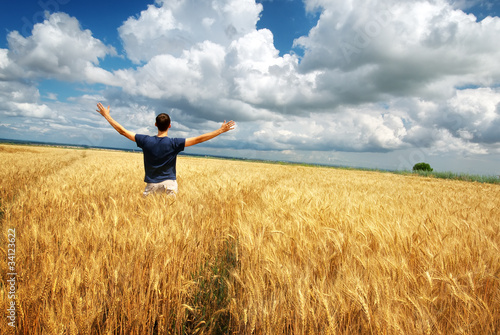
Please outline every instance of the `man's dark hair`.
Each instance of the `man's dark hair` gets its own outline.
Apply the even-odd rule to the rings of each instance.
[[[171,121],[169,115],[168,115],[164,113],[160,113],[156,118],[156,125],[159,131],[165,131],[169,128]]]

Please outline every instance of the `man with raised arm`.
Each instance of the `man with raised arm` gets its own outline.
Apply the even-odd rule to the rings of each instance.
[[[176,161],[177,155],[187,147],[207,141],[221,134],[233,129],[235,125],[234,121],[224,122],[219,129],[196,137],[184,138],[169,138],[167,135],[171,125],[170,118],[167,114],[162,113],[157,116],[155,125],[158,129],[158,134],[155,136],[136,134],[126,129],[113,119],[110,115],[110,105],[106,109],[101,103],[97,103],[98,111],[120,134],[133,141],[143,150],[146,188],[143,193],[146,196],[153,193],[162,192],[175,196],[178,190],[176,178]]]

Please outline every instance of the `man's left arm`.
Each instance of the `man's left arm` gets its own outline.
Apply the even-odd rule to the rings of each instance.
[[[99,112],[110,124],[117,132],[129,139],[135,142],[135,133],[130,131],[126,129],[116,121],[110,116],[110,107],[109,105],[106,109],[102,104],[103,103],[98,103],[97,106],[98,108],[97,112]]]

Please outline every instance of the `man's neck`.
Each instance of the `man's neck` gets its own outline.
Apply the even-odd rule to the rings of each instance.
[[[157,137],[167,137],[168,133],[168,129],[165,131],[158,131],[158,133]]]

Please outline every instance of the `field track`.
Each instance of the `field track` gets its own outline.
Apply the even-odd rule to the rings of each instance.
[[[141,153],[28,146],[0,145],[1,292],[0,333],[33,334],[494,334],[500,333],[500,185],[484,184],[374,172],[186,157],[179,156],[177,167],[179,194],[175,200],[162,196],[142,197],[144,172]],[[15,228],[15,299],[9,297],[8,233]],[[9,305],[16,300],[15,328],[9,326]]]

